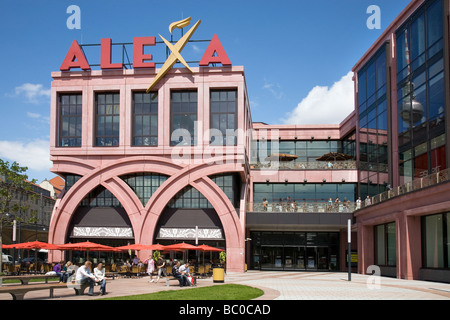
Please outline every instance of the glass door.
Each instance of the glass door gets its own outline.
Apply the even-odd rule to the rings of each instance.
[[[321,270],[328,270],[328,247],[317,247],[318,266],[318,269]]]
[[[282,269],[283,267],[283,248],[281,247],[262,247],[261,250],[261,268],[262,270],[267,269]]]
[[[307,247],[306,250],[306,269],[309,270],[317,270],[317,258],[316,247]]]
[[[294,247],[284,247],[284,270],[295,270],[295,264],[296,248]]]
[[[296,266],[295,266],[297,270],[305,270],[306,266],[305,265],[305,247],[297,247],[296,254]]]

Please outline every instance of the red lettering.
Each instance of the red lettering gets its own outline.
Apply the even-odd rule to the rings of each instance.
[[[101,39],[101,69],[122,69],[124,64],[120,63],[111,63],[112,58],[111,45],[111,39],[109,38],[105,38]]]
[[[155,62],[146,62],[146,60],[152,60],[152,54],[144,54],[144,46],[155,46],[156,42],[156,37],[133,37],[133,68],[155,68]]]
[[[224,66],[231,66],[231,62],[228,57],[216,33],[214,35],[203,56],[200,61],[199,66],[207,66],[212,63],[220,63]]]
[[[81,48],[76,40],[74,40],[62,64],[60,68],[61,71],[68,71],[72,68],[80,68],[83,70],[89,70],[91,69],[89,64]]]

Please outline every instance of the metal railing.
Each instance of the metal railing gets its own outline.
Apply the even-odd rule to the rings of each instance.
[[[265,204],[263,203],[247,203],[247,212],[271,212],[275,213],[284,212],[289,212],[293,213],[297,212],[312,213],[319,213],[323,212],[332,213],[349,212],[349,213],[353,212],[359,208],[357,202],[345,202],[333,203],[329,204],[328,202],[300,202],[296,203],[292,202],[289,203],[285,202],[269,202]]]
[[[320,161],[310,162],[288,161],[267,161],[265,162],[256,162],[250,163],[250,168],[254,170],[259,170],[263,169],[272,170],[357,170],[357,161],[336,161],[324,162]]]
[[[432,174],[421,178],[416,179],[410,182],[400,186],[391,189],[379,194],[372,197],[370,203],[366,204],[363,200],[363,207],[383,202],[391,198],[402,195],[428,187],[442,183],[450,180],[450,168]]]

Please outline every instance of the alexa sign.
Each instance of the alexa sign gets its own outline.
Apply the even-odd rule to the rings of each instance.
[[[169,71],[176,62],[182,63],[188,70],[192,71],[181,55],[181,52],[201,22],[199,19],[182,38],[174,45],[165,39],[160,35],[161,38],[171,51],[171,54],[165,62],[147,91],[150,91],[153,86]],[[153,60],[152,54],[144,54],[144,46],[156,46],[156,37],[151,36],[147,37],[133,37],[133,68],[137,69],[142,68],[155,68],[155,63],[151,61]],[[217,35],[215,34],[202,57],[198,66],[208,66],[212,64],[220,63],[224,66],[231,66],[231,63]],[[73,68],[79,68],[86,71],[91,70],[91,68],[82,49],[76,40],[74,40],[60,68],[61,71],[69,71]],[[101,40],[101,58],[100,65],[101,69],[123,69],[123,63],[111,63],[111,38],[105,38]],[[180,29],[190,25],[191,17],[173,23],[168,27],[171,34],[174,28]]]

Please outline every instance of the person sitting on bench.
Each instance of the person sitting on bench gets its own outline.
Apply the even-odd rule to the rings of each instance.
[[[174,277],[177,278],[180,284],[180,287],[186,286],[190,285],[188,283],[187,277],[185,275],[181,274],[179,269],[181,264],[180,261],[177,261],[175,265],[173,266],[172,271]]]
[[[76,282],[81,285],[88,283],[89,285],[89,290],[88,295],[93,297],[94,293],[94,286],[95,282],[99,282],[98,281],[94,274],[92,274],[91,270],[92,262],[90,261],[86,261],[84,265],[79,268],[78,269],[76,275]]]

